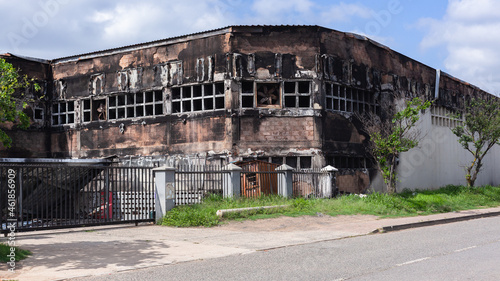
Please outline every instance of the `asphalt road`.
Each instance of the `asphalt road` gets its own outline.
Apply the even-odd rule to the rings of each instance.
[[[222,258],[189,262],[88,278],[74,279],[78,280],[234,280],[405,280],[500,280],[500,217],[494,217],[468,221],[365,236],[268,250],[244,255],[230,256]]]

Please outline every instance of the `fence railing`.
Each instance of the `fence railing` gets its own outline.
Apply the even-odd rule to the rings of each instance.
[[[318,198],[329,198],[335,195],[337,192],[335,184],[330,184],[334,180],[328,172],[320,169],[302,169],[298,170],[293,170],[293,197]]]
[[[201,166],[193,165],[179,166],[165,170],[174,179],[170,186],[171,190],[164,194],[171,193],[168,197],[171,206],[201,203],[210,194],[222,195],[226,197],[230,196],[257,197],[264,195],[278,195],[300,197],[333,197],[336,193],[335,177],[330,169],[310,169],[294,170],[288,166],[284,167],[276,165],[267,167],[261,163],[259,165],[238,167],[232,164],[224,167],[216,166]],[[158,186],[166,186],[168,183],[159,183]]]
[[[185,205],[201,203],[203,199],[211,194],[219,195],[223,195],[223,176],[224,172],[221,166],[187,165],[181,165],[176,167],[175,178],[175,205]]]
[[[154,180],[151,168],[129,167],[51,165],[27,165],[9,164],[0,166],[0,203],[1,231],[6,232],[9,225],[15,225],[17,231],[29,230],[115,223],[149,221],[154,221]]]
[[[86,166],[68,165],[40,165],[0,164],[0,211],[1,223],[0,231],[7,233],[10,225],[14,225],[17,231],[129,222],[153,221],[161,217],[174,206],[201,203],[207,196],[214,194],[230,197],[246,196],[251,197],[274,194],[285,196],[322,197],[332,197],[335,193],[335,178],[331,169],[313,170],[294,170],[286,165],[270,168],[242,168],[232,164],[224,167],[216,166],[179,166],[174,168],[114,167],[90,165]],[[158,172],[163,173],[161,178],[156,176]]]

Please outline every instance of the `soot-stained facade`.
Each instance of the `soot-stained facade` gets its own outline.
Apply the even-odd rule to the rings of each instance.
[[[370,187],[377,189],[382,183],[365,148],[368,137],[354,113],[373,112],[386,119],[405,100],[416,97],[435,101],[429,120],[431,126],[453,126],[453,121],[443,112],[463,109],[464,102],[472,97],[486,97],[490,95],[473,86],[409,58],[365,37],[316,26],[232,26],[226,28],[152,42],[47,61],[25,58],[8,54],[1,56],[42,84],[44,97],[27,108],[33,122],[28,131],[15,130],[7,126],[7,132],[14,140],[12,148],[0,150],[1,157],[101,158],[114,156],[120,165],[141,165],[154,166],[179,163],[194,164],[226,164],[233,161],[258,159],[303,169],[332,165],[338,168],[337,184],[342,191],[363,192]]]

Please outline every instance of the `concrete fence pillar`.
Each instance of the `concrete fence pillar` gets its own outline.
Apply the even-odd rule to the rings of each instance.
[[[275,171],[279,171],[278,176],[278,194],[284,197],[292,197],[293,193],[293,170],[295,169],[285,164],[284,164],[275,169],[277,170]]]
[[[321,171],[323,174],[320,181],[320,190],[322,194],[322,197],[326,197],[330,198],[334,195],[336,188],[336,180],[335,176],[338,171],[338,169],[332,166],[329,165],[321,169]]]
[[[242,168],[234,164],[230,164],[223,167],[223,171],[228,171],[225,173],[223,173],[223,198],[239,198],[241,194],[241,174]]]
[[[175,199],[176,195],[175,188],[175,173],[176,169],[171,167],[161,167],[153,169],[154,178],[155,182],[155,221],[158,222],[170,210],[175,207]]]

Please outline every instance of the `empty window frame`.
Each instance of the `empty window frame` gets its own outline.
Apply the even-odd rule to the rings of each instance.
[[[297,81],[291,82],[284,81],[284,89],[283,93],[284,97],[284,106],[290,108],[311,108],[311,81]]]
[[[82,122],[89,122],[93,119],[91,119],[92,114],[91,109],[91,100],[89,99],[84,99],[82,100],[81,101],[81,110]]]
[[[457,119],[456,117],[456,113],[452,112],[452,111],[440,106],[432,106],[431,109],[431,119],[432,125],[453,128],[463,125],[463,121],[461,116],[460,115]]]
[[[172,113],[188,113],[204,111],[211,111],[225,109],[225,102],[224,83],[220,83],[200,84],[196,85],[177,87],[172,87]]]
[[[254,108],[255,106],[255,101],[254,82],[252,81],[242,81],[241,84],[241,108]]]
[[[73,101],[68,101],[66,102],[54,102],[52,106],[52,120],[51,122],[53,126],[59,126],[73,124],[75,123],[75,102]]]
[[[33,106],[33,121],[38,122],[43,122],[44,120],[44,108],[43,108],[39,106]]]
[[[244,161],[248,161],[259,160],[276,164],[283,165],[281,164],[286,164],[291,167],[295,169],[311,169],[312,167],[312,157],[310,156],[274,156],[270,157],[246,157],[241,160]]]
[[[363,157],[349,156],[329,156],[331,157],[326,157],[326,164],[329,165],[336,167],[334,168],[343,169],[360,169],[371,168],[372,166],[371,161],[368,159]]]
[[[357,112],[361,113],[366,112],[370,112],[380,114],[380,107],[373,93],[368,91],[367,91],[327,82],[325,84],[326,110],[334,112]]]
[[[108,113],[110,121],[119,119],[132,118],[146,117],[164,115],[163,104],[163,94],[161,90],[156,91],[148,91],[144,92],[123,94],[115,96],[109,97],[109,109]]]

